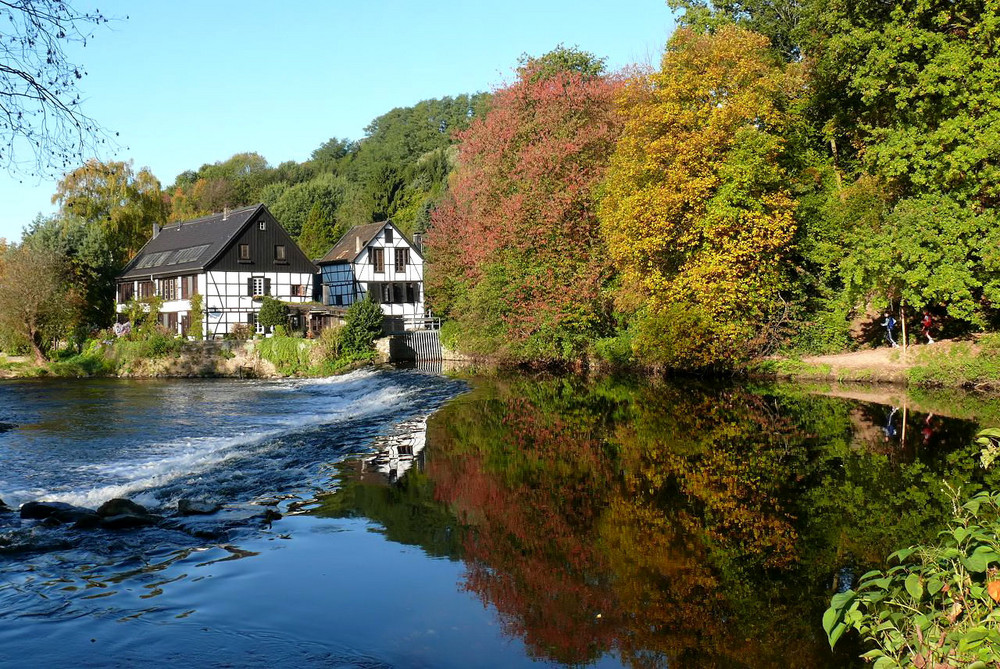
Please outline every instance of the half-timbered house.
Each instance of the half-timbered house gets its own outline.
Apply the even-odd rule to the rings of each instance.
[[[179,334],[190,334],[192,328],[199,328],[206,338],[220,338],[231,332],[234,325],[245,323],[262,333],[257,321],[261,296],[270,296],[292,304],[309,302],[313,299],[314,279],[318,270],[264,205],[256,205],[154,229],[153,237],[128,264],[117,280],[116,310],[121,314],[130,300],[159,296],[162,300],[160,319],[162,325]],[[201,323],[190,323],[191,296],[202,294],[204,317]]]
[[[375,301],[380,304],[387,321],[387,330],[414,330],[425,326],[423,283],[423,258],[419,250],[392,222],[386,221],[353,227],[318,263],[322,272],[322,304],[332,307],[346,307],[370,293]]]

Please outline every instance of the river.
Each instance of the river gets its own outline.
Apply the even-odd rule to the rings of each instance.
[[[4,666],[172,666],[515,667],[519,666],[676,667],[851,667],[860,648],[848,637],[831,653],[819,622],[830,596],[897,548],[933,536],[948,516],[947,483],[966,492],[1000,483],[976,466],[973,434],[1000,413],[992,399],[951,393],[862,402],[818,387],[517,376],[457,380],[405,370],[367,370],[323,380],[76,380],[3,382],[0,394],[0,497],[10,506],[43,499],[91,507],[125,496],[168,518],[157,527],[124,531],[47,527],[11,513],[0,515],[0,663]],[[179,499],[220,503],[223,510],[210,516],[174,517]]]

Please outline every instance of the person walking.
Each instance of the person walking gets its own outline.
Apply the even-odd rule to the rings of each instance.
[[[927,344],[933,344],[934,342],[931,336],[931,332],[933,325],[933,319],[930,313],[926,310],[924,310],[921,322],[922,328],[922,334],[927,338]]]
[[[885,336],[887,340],[893,348],[898,348],[898,345],[894,338],[893,331],[896,325],[896,321],[890,313],[886,313],[882,325],[886,330]]]

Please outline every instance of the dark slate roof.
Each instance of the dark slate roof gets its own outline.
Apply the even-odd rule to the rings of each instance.
[[[193,220],[164,226],[157,236],[149,240],[122,272],[120,279],[147,277],[151,275],[177,274],[193,270],[203,270],[223,252],[244,227],[265,206],[259,204]]]
[[[356,226],[349,230],[325,256],[315,263],[320,264],[330,264],[338,262],[351,262],[358,256],[356,241],[359,237],[362,249],[384,229],[388,222],[383,221],[366,225]]]

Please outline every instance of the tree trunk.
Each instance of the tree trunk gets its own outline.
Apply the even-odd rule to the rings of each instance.
[[[46,358],[38,341],[39,336],[39,332],[32,332],[29,338],[31,343],[36,363],[39,365],[45,364]]]
[[[905,358],[907,346],[907,337],[905,313],[905,303],[901,298],[900,303],[900,319],[902,330],[902,351]]]

